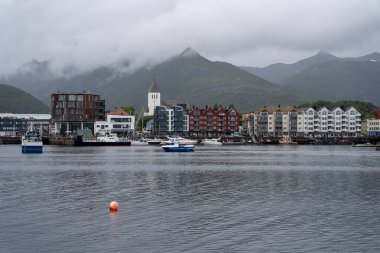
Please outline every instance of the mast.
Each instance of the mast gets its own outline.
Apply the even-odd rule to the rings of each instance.
[[[142,133],[142,137],[144,137],[144,106],[142,109],[142,113],[141,111],[142,115],[142,127],[141,131]]]

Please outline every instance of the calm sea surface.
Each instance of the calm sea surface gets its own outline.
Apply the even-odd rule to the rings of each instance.
[[[44,146],[44,154],[22,154],[20,145],[0,145],[0,252],[262,252],[380,252],[380,152],[373,149],[361,149],[348,146],[267,146],[197,147],[195,153],[165,153],[158,147],[77,147]],[[108,206],[113,199],[119,202],[119,213],[109,213]]]

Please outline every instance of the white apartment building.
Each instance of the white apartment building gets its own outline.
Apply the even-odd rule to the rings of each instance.
[[[302,110],[298,115],[298,125],[297,129],[298,135],[311,136],[339,137],[345,136],[348,137],[359,136],[361,129],[361,114],[353,107],[348,107],[345,111],[341,108],[337,107],[330,111],[330,110],[325,107],[323,107],[317,110],[313,108],[307,108]]]
[[[351,137],[358,136],[361,131],[361,115],[354,107],[350,107],[345,110],[339,107],[329,110],[328,108],[324,107],[318,109],[312,108],[297,109],[291,106],[279,106],[277,107],[264,107],[254,113],[253,127],[255,136],[272,137],[281,137],[286,135],[293,136],[335,137]]]

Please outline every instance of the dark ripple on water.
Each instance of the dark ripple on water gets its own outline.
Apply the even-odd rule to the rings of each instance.
[[[155,147],[75,148],[47,146],[43,155],[20,155],[19,146],[0,146],[0,252],[225,252],[380,252],[380,154],[373,150],[357,150],[350,147],[320,147],[316,146],[282,147],[262,147],[256,146],[207,148],[201,147],[191,154],[168,154]],[[108,213],[107,204],[114,199],[119,201],[120,209],[119,213]]]

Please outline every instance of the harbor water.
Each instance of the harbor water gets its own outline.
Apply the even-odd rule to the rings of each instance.
[[[372,148],[355,148],[348,146],[243,146],[197,147],[194,153],[167,153],[155,146],[121,147],[86,147],[44,146],[44,154],[21,154],[21,145],[0,145],[0,252],[380,252],[380,152]],[[119,202],[119,212],[109,212],[108,206],[113,199]]]

